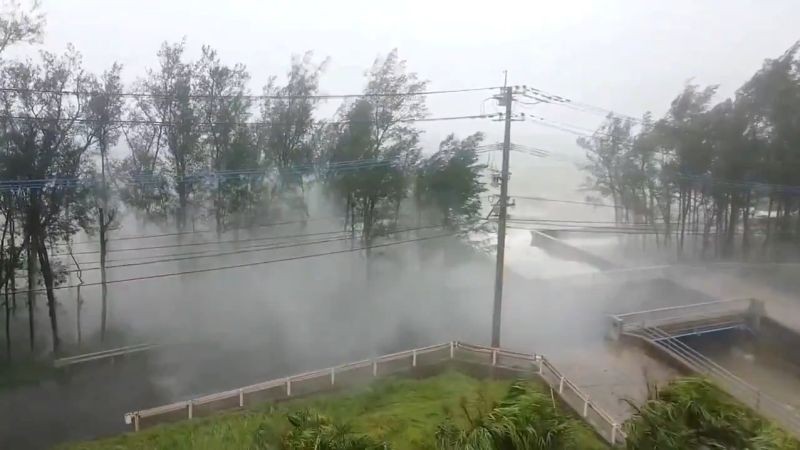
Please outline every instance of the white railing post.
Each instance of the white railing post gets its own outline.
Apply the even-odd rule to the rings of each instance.
[[[378,368],[377,364],[377,360],[373,360],[372,365],[372,370],[373,376],[377,376]]]
[[[189,401],[188,402],[187,408],[188,412],[188,419],[192,419],[193,417],[193,400],[191,400]]]
[[[538,369],[538,373],[541,377],[543,374],[543,370],[544,358],[541,356],[540,355],[537,359]]]
[[[288,378],[286,380],[286,394],[287,396],[291,396],[291,380],[292,379]]]
[[[584,418],[587,417],[588,413],[589,399],[588,395],[584,400],[583,413],[582,415]]]
[[[335,367],[332,367],[330,370],[330,379],[331,385],[334,385],[335,383]]]
[[[614,423],[612,424],[610,440],[612,445],[615,445],[616,443],[616,434],[618,425]]]
[[[138,413],[136,414],[135,414],[133,418],[134,422],[134,431],[137,432],[140,430],[140,418]]]
[[[412,367],[416,367],[417,363],[417,352],[415,348],[413,351],[412,349]]]
[[[244,407],[244,392],[242,388],[238,389],[239,403],[239,407]]]
[[[454,359],[454,353],[455,345],[454,341],[451,341],[450,344],[450,359]]]
[[[565,377],[563,376],[562,375],[559,382],[559,386],[558,390],[559,394],[563,393],[563,389]]]
[[[492,365],[495,366],[496,366],[497,362],[497,350],[492,350]]]

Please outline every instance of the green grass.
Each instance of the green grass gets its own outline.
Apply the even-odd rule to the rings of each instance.
[[[315,396],[311,398],[262,407],[241,412],[231,413],[169,425],[154,427],[135,434],[131,433],[108,439],[62,446],[62,450],[184,450],[251,450],[255,432],[260,426],[267,440],[279,444],[281,436],[289,429],[286,413],[306,408],[312,408],[338,422],[352,425],[354,430],[391,443],[395,450],[417,450],[434,449],[434,435],[437,427],[451,412],[458,412],[463,401],[496,401],[502,398],[511,384],[510,380],[480,380],[455,371],[424,379],[392,378],[380,380],[362,389],[349,392]],[[582,426],[578,433],[581,445],[577,448],[590,450],[608,448],[587,428]]]

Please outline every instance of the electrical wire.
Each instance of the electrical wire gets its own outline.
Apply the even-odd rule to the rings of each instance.
[[[260,261],[223,266],[217,267],[165,273],[114,280],[106,280],[106,285],[123,283],[180,276],[214,272],[225,270],[229,270],[307,259],[356,252],[369,249],[383,248],[410,243],[427,241],[440,238],[456,236],[458,233],[453,232],[430,236],[410,239],[366,246],[361,246],[356,248],[333,251]],[[79,287],[101,286],[103,282],[94,282],[77,285],[70,285],[54,286],[53,290],[67,289]],[[29,292],[35,293],[46,292],[46,289],[41,288],[39,289],[18,290],[17,294]]]
[[[161,99],[170,98],[177,98],[200,99],[204,98],[219,99],[224,99],[228,98],[237,99],[264,100],[270,99],[275,100],[292,100],[315,99],[321,100],[332,99],[341,99],[395,97],[409,97],[448,94],[494,90],[501,88],[500,86],[420,91],[416,92],[390,93],[329,94],[301,95],[287,95],[265,94],[259,95],[243,94],[221,95],[199,94],[177,95],[127,92],[114,92],[67,90],[52,90],[4,87],[0,87],[0,92],[32,94],[48,94],[64,96],[100,96],[108,98],[157,98]]]

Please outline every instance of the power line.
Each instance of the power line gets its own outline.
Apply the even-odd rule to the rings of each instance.
[[[158,274],[114,280],[107,280],[106,284],[114,284],[187,275],[213,272],[224,270],[230,270],[248,267],[313,258],[355,252],[368,249],[383,248],[415,242],[427,241],[444,237],[449,237],[457,235],[459,233],[446,233],[433,236],[423,237],[392,242],[381,244],[377,244],[349,249],[275,259],[262,261],[209,268]],[[54,286],[53,290],[81,287],[99,286],[103,284],[102,282],[95,282],[76,285],[70,285]],[[17,294],[28,292],[45,292],[47,289],[31,289],[24,291],[17,290]]]
[[[198,99],[204,98],[217,99],[224,99],[228,98],[235,99],[265,100],[269,99],[276,100],[292,100],[315,99],[321,100],[332,99],[373,98],[388,97],[411,97],[495,90],[500,88],[500,86],[418,91],[413,91],[398,93],[374,93],[340,94],[292,95],[264,94],[259,95],[245,94],[214,95],[206,94],[192,94],[182,95],[127,92],[84,91],[76,90],[53,90],[5,87],[0,87],[0,92],[59,95],[64,96],[101,96],[109,98],[118,98],[122,97],[133,98],[175,98]]]
[[[590,206],[611,208],[618,209],[622,209],[625,207],[619,206],[611,205],[600,203],[580,201],[567,200],[547,198],[543,197],[531,196],[525,196],[515,195],[511,194],[510,197],[517,199],[537,201],[570,204],[586,205]]]
[[[345,241],[351,238],[348,236],[344,236],[308,241],[290,242],[268,245],[255,246],[223,252],[197,255],[193,256],[165,255],[157,255],[160,256],[175,256],[169,258],[151,261],[132,262],[106,266],[106,269],[138,266],[163,263],[219,257],[248,253],[268,251],[299,247],[303,246]],[[441,224],[432,226],[416,227],[396,230],[388,233],[390,235],[413,231],[417,231],[442,228]],[[81,271],[100,270],[100,267],[83,268],[82,266]],[[78,268],[67,271],[68,273],[79,272]],[[99,262],[84,262],[80,264],[93,264]],[[343,231],[338,234],[345,234]]]
[[[114,237],[113,239],[109,239],[109,242],[146,239],[166,237],[186,235],[212,233],[216,233],[218,230],[195,230],[191,231],[187,231],[145,235],[134,235]],[[276,222],[261,224],[256,224],[250,227],[246,226],[229,228],[222,231],[227,232],[239,230],[250,230],[254,228],[262,228],[301,223],[325,221],[341,220],[341,217],[331,216],[330,217],[314,218],[299,220]],[[63,243],[54,244],[57,246],[81,245],[98,244],[98,242],[92,241],[79,241],[81,242]]]
[[[226,244],[233,244],[247,242],[255,242],[282,239],[287,239],[305,237],[311,237],[324,235],[328,235],[336,233],[344,233],[340,230],[335,231],[331,231],[296,235],[263,237],[222,241],[198,242],[171,244],[142,247],[126,248],[116,248],[108,249],[106,253],[117,252],[139,251],[161,249],[197,246],[204,246]],[[98,254],[101,251],[89,251],[73,252],[72,255]],[[66,256],[70,253],[58,253],[57,256]]]
[[[81,117],[44,117],[22,116],[0,115],[0,120],[13,121],[12,120],[42,122],[96,123],[126,125],[181,126],[186,124],[167,121],[146,120],[132,119],[97,119]],[[479,114],[477,115],[449,116],[437,117],[425,117],[398,119],[394,122],[403,123],[427,122],[493,118],[498,116],[498,114]],[[294,125],[292,124],[282,124],[278,122],[261,121],[249,122],[215,122],[203,121],[201,122],[191,122],[191,125],[202,125],[207,126],[230,125],[262,126],[269,125],[273,126],[280,125]],[[356,121],[352,120],[340,121],[318,121],[319,124],[324,125],[370,124],[375,121]]]

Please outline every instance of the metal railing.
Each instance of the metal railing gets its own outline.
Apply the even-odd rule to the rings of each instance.
[[[625,434],[618,423],[541,355],[529,354],[453,341],[437,345],[409,350],[323,369],[303,373],[157,407],[128,413],[124,415],[125,423],[133,426],[134,431],[160,423],[191,419],[227,409],[241,408],[258,403],[285,400],[299,396],[324,392],[343,387],[365,384],[376,377],[409,371],[417,367],[439,365],[448,361],[454,361],[520,371],[531,371],[540,378],[558,395],[560,399],[591,425],[600,436],[612,445],[624,443]]]
[[[762,392],[759,388],[743,380],[720,365],[675,337],[656,326],[639,330],[633,334],[645,339],[688,367],[695,372],[709,377],[732,396],[765,417],[778,423],[795,436],[800,438],[800,417],[794,409]]]
[[[758,301],[750,298],[733,299],[698,303],[660,308],[649,310],[615,315],[611,316],[615,327],[622,333],[650,327],[660,327],[690,321],[695,322],[703,320],[735,315],[740,314],[744,316],[750,313]]]
[[[56,359],[52,362],[55,368],[63,368],[74,365],[108,359],[114,360],[114,358],[150,350],[156,347],[156,344],[144,343],[129,346],[110,349],[89,353]]]

